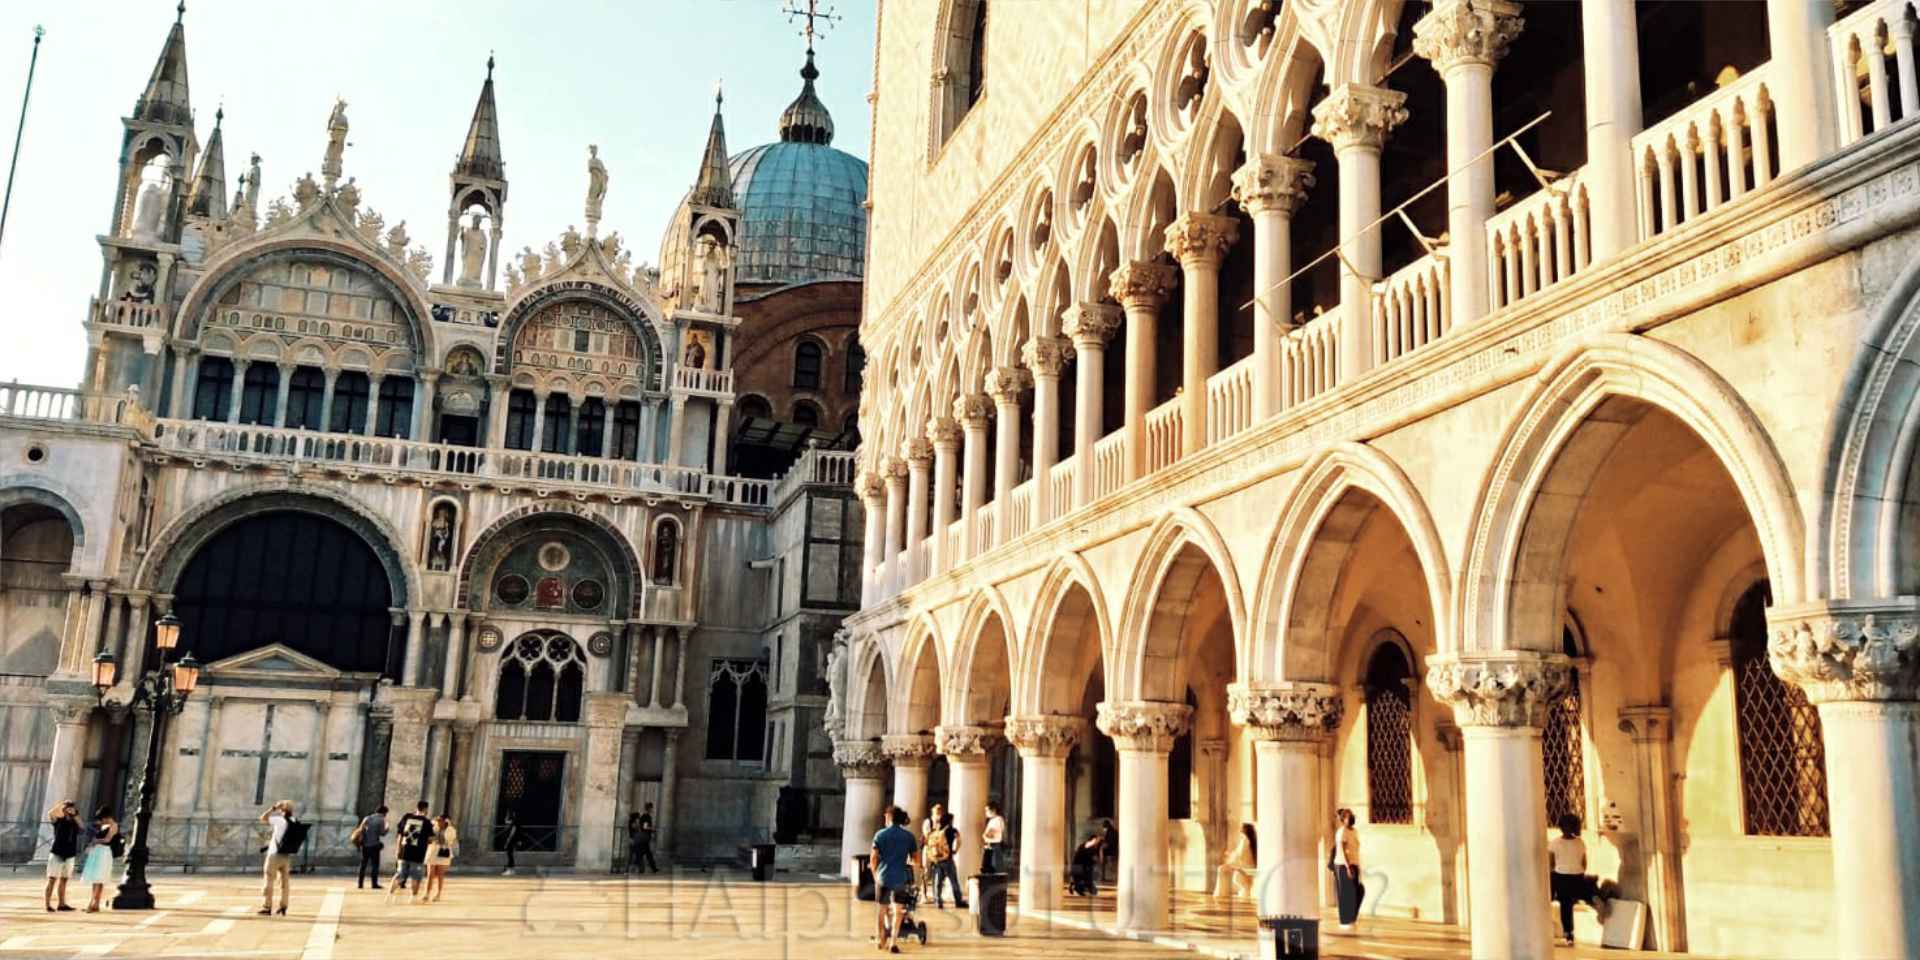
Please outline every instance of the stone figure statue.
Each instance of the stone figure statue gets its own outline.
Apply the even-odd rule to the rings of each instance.
[[[156,240],[161,234],[170,192],[168,184],[164,181],[148,181],[143,184],[138,197],[133,225],[133,235],[136,239]]]
[[[261,158],[259,154],[253,153],[250,158],[249,170],[245,176],[246,200],[247,209],[257,211],[259,207],[259,193],[261,185]]]
[[[129,288],[123,298],[137,303],[149,303],[153,302],[157,277],[157,270],[153,263],[143,261],[133,267],[129,276]]]
[[[541,255],[533,250],[530,246],[524,246],[520,254],[520,268],[526,279],[529,282],[539,279],[542,273],[542,262]]]
[[[432,571],[445,571],[450,569],[452,550],[452,507],[444,502],[435,507],[430,525],[428,547],[428,568]]]
[[[706,354],[703,339],[695,335],[689,341],[684,357],[684,364],[691,369],[704,369]]]
[[[590,228],[601,219],[604,199],[608,185],[608,171],[598,156],[597,145],[590,145],[588,167],[589,184],[586,198],[585,215]]]
[[[654,581],[659,584],[672,584],[675,580],[678,551],[678,527],[671,522],[663,520],[656,526],[652,574]]]
[[[397,223],[387,232],[386,237],[389,252],[396,257],[404,257],[408,245],[411,239],[406,229],[406,221],[402,220]]]
[[[824,726],[833,740],[844,739],[846,671],[847,673],[848,636],[845,631],[837,631],[827,654],[825,672],[829,690],[829,698],[824,717]]]
[[[322,169],[323,175],[329,178],[337,178],[341,172],[346,139],[349,128],[349,123],[346,113],[347,102],[342,99],[337,99],[327,124],[328,134],[328,142],[323,160]]]
[[[702,236],[695,243],[695,255],[699,271],[697,297],[699,307],[709,313],[718,314],[724,310],[725,279],[728,266],[726,248],[711,236]]]
[[[476,286],[480,285],[488,250],[488,239],[481,227],[481,216],[475,213],[470,219],[468,226],[461,232],[462,250],[462,268],[459,282],[461,286]]]

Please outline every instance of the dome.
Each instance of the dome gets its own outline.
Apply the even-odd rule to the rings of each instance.
[[[862,279],[867,220],[867,163],[825,143],[784,140],[751,148],[732,157],[729,162],[736,207],[742,217],[736,260],[737,281],[746,284],[788,284],[825,279]]]

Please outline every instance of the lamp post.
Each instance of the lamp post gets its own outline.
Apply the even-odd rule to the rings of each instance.
[[[201,664],[188,653],[169,667],[168,660],[179,639],[180,622],[170,611],[154,623],[154,643],[159,652],[158,663],[135,680],[129,707],[146,706],[152,717],[125,877],[111,903],[114,910],[153,909],[155,899],[145,876],[149,856],[149,832],[156,795],[165,721],[166,716],[178,714],[197,685]],[[93,684],[102,700],[116,680],[117,664],[112,654],[103,650],[93,661]]]

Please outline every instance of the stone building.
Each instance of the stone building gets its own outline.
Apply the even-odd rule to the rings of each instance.
[[[1239,823],[1257,825],[1262,912],[1318,913],[1334,809],[1357,812],[1377,914],[1469,928],[1476,958],[1550,956],[1545,844],[1562,814],[1582,819],[1594,871],[1644,908],[1644,945],[1720,956],[1920,956],[1920,847],[1915,377],[1920,180],[1912,11],[1905,2],[1515,3],[1498,0],[1109,0],[1087,4],[891,0],[879,21],[870,242],[860,337],[870,355],[856,489],[867,504],[863,603],[831,716],[848,785],[848,851],[889,797],[915,812],[943,797],[972,835],[989,795],[1012,811],[1022,908],[1055,908],[1066,846],[1107,815],[1120,827],[1118,909],[1100,922],[1140,931],[1166,928],[1171,890],[1203,890]]]
[[[666,852],[682,859],[730,858],[742,841],[838,836],[841,786],[822,724],[836,628],[857,603],[862,509],[851,491],[852,455],[801,439],[749,477],[729,466],[739,378],[795,380],[793,344],[807,337],[850,351],[853,317],[816,304],[857,303],[865,225],[864,163],[830,148],[832,119],[813,91],[813,62],[774,143],[730,157],[717,99],[707,143],[686,146],[693,187],[664,231],[657,268],[637,262],[617,231],[602,227],[609,161],[589,146],[582,227],[513,254],[504,247],[510,181],[491,61],[449,181],[445,251],[438,266],[401,221],[387,222],[351,175],[346,103],[328,116],[318,177],[301,175],[288,198],[263,198],[261,157],[252,156],[232,189],[219,113],[202,143],[189,97],[184,23],[177,21],[129,117],[99,287],[84,317],[89,356],[79,389],[0,386],[0,744],[0,812],[10,856],[31,851],[37,818],[53,798],[116,803],[138,783],[150,715],[127,707],[133,677],[154,661],[150,625],[165,613],[181,621],[182,647],[207,664],[198,690],[165,732],[153,843],[161,857],[254,856],[253,819],[267,802],[292,797],[321,830],[314,849],[335,856],[355,818],[383,801],[397,810],[423,797],[461,821],[479,860],[499,857],[499,823],[516,814],[538,862],[603,869],[622,853],[627,815],[655,803]],[[120,683],[97,697],[88,672],[101,653],[118,659]],[[817,425],[856,409],[857,378],[848,376]],[[357,130],[353,151],[379,150],[380,131]]]

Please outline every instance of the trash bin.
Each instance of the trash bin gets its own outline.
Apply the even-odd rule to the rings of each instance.
[[[1281,958],[1315,960],[1319,957],[1319,922],[1317,918],[1283,915],[1259,918],[1259,958]]]
[[[772,843],[751,845],[751,869],[753,879],[757,882],[766,882],[771,879],[774,868],[776,848]]]
[[[874,879],[869,863],[869,855],[856,855],[851,857],[849,877],[857,900],[871,901],[875,899]]]
[[[1007,923],[1009,876],[1003,873],[977,874],[971,879],[969,886],[972,896],[971,906],[976,918],[977,931],[980,935],[997,937],[1005,935]]]

